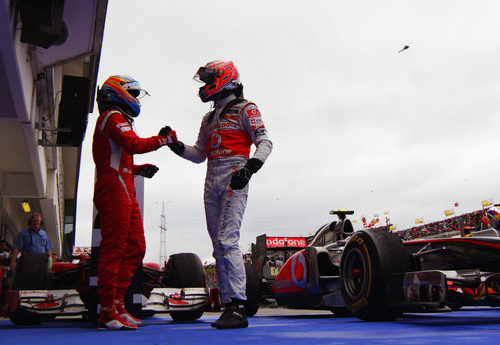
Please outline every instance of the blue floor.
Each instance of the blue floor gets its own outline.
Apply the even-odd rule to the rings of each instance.
[[[59,320],[52,322],[46,322],[39,326],[21,327],[14,326],[6,319],[0,320],[0,344],[10,345],[49,344],[53,345],[82,344],[88,345],[111,344],[129,345],[156,344],[235,344],[270,345],[321,344],[427,344],[450,344],[457,345],[480,344],[500,344],[500,308],[475,308],[451,313],[421,314],[408,314],[394,322],[369,323],[353,318],[341,318],[328,314],[300,315],[300,310],[271,316],[258,315],[250,319],[250,327],[245,329],[217,330],[210,327],[210,323],[216,319],[216,315],[204,316],[196,322],[184,323],[173,323],[168,316],[154,317],[144,320],[144,325],[137,331],[124,331],[112,332],[99,330],[80,320]]]

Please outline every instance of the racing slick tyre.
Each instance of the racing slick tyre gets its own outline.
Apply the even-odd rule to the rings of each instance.
[[[166,287],[181,288],[187,287],[194,288],[200,287],[205,288],[206,286],[205,275],[203,266],[198,256],[192,253],[180,253],[171,255],[166,266],[166,272],[165,283]],[[193,321],[200,318],[205,310],[205,305],[197,309],[185,311],[179,311],[171,312],[170,315],[174,321]]]
[[[350,312],[360,319],[367,321],[392,321],[402,315],[402,309],[394,306],[389,306],[387,288],[392,274],[406,272],[410,270],[411,265],[410,256],[406,251],[397,235],[384,229],[378,230],[364,230],[356,232],[348,242],[343,253],[340,266],[340,286],[343,297]]]
[[[348,308],[346,307],[334,307],[330,309],[332,313],[336,316],[340,317],[344,317],[351,316],[351,314]]]
[[[39,325],[43,319],[39,316],[21,309],[18,309],[14,315],[9,315],[9,318],[12,323],[13,324],[17,326],[22,326]]]
[[[259,279],[258,274],[253,265],[249,263],[245,263],[246,279],[246,294],[247,300],[245,306],[246,311],[248,316],[254,316],[257,312],[259,307],[260,293],[260,283]]]

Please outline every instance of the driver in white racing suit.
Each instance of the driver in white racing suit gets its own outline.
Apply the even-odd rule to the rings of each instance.
[[[272,150],[272,143],[269,138],[257,106],[243,98],[243,87],[239,80],[239,74],[232,62],[213,61],[198,70],[194,78],[206,84],[198,90],[202,102],[214,101],[214,109],[203,117],[197,141],[194,146],[184,145],[180,140],[168,146],[177,154],[195,163],[200,163],[208,159],[204,198],[207,227],[214,249],[213,255],[216,261],[218,283],[225,309],[219,319],[211,325],[217,329],[248,327],[244,305],[246,301],[246,277],[242,254],[239,247],[240,227],[246,206],[248,193],[248,182],[251,176],[261,168]],[[160,135],[167,135],[171,129],[168,125],[160,131]],[[256,144],[256,150],[250,159],[250,146]]]

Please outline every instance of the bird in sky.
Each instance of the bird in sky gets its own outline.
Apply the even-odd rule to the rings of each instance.
[[[410,46],[409,45],[405,45],[401,50],[400,49],[398,53],[400,53],[409,48]]]

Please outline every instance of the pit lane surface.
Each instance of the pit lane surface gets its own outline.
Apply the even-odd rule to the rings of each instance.
[[[394,322],[368,323],[349,317],[337,317],[328,312],[278,309],[260,309],[255,317],[249,319],[250,327],[245,329],[217,330],[210,327],[210,323],[217,318],[217,314],[207,312],[199,321],[186,323],[173,323],[168,315],[144,319],[144,325],[137,331],[104,331],[93,328],[87,323],[75,318],[45,322],[38,326],[18,327],[12,325],[8,319],[0,318],[0,344],[12,345],[45,344],[57,345],[78,344],[92,345],[107,344],[133,345],[148,344],[236,344],[269,345],[312,344],[447,344],[497,344],[500,337],[500,308],[464,308],[464,310],[450,313],[416,314],[408,314]]]

